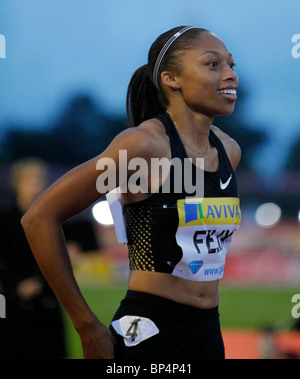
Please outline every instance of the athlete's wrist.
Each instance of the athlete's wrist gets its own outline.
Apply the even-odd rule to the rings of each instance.
[[[104,326],[92,312],[87,312],[87,313],[83,315],[81,313],[80,317],[72,321],[74,327],[79,335],[83,334],[88,331],[98,327],[100,326]]]

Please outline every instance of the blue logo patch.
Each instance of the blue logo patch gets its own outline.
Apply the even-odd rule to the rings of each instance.
[[[193,261],[188,264],[190,265],[188,265],[192,273],[193,274],[195,275],[202,267],[204,263],[203,261]]]

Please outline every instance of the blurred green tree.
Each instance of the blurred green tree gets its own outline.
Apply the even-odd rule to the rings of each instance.
[[[292,145],[290,149],[290,151],[285,164],[285,170],[288,171],[299,171],[300,169],[300,135],[294,139],[294,143]]]
[[[111,141],[116,134],[127,128],[127,120],[123,117],[113,116],[107,116],[88,94],[80,94],[73,97],[70,102],[65,105],[62,111],[58,116],[54,126],[49,128],[42,127],[38,130],[26,129],[24,127],[10,126],[6,136],[3,155],[8,163],[17,159],[29,156],[37,156],[49,162],[58,164],[75,165],[79,164],[101,153]]]
[[[23,127],[11,126],[8,130],[2,155],[7,163],[28,156],[37,156],[51,163],[71,165],[77,165],[101,153],[118,133],[127,128],[127,121],[126,116],[107,115],[103,110],[92,98],[89,94],[82,93],[73,96],[63,107],[52,127],[45,127],[38,129],[27,129]],[[262,128],[255,128],[247,123],[247,115],[244,115],[245,102],[243,90],[239,88],[239,100],[233,113],[226,117],[215,117],[214,124],[237,141],[241,147],[243,153],[240,168],[247,170],[252,170],[252,160],[254,152],[262,143],[266,142],[266,136]]]

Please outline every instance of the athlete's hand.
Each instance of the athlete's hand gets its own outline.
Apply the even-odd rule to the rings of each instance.
[[[80,337],[83,351],[83,359],[114,359],[114,346],[116,342],[110,330],[98,321],[91,325],[90,325],[83,330],[79,332]]]

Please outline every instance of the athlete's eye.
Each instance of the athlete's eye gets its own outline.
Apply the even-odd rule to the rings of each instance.
[[[208,66],[215,68],[218,66],[218,62],[216,61],[212,61],[208,63]]]
[[[236,66],[237,65],[233,62],[232,61],[229,65],[232,70],[234,70]]]

